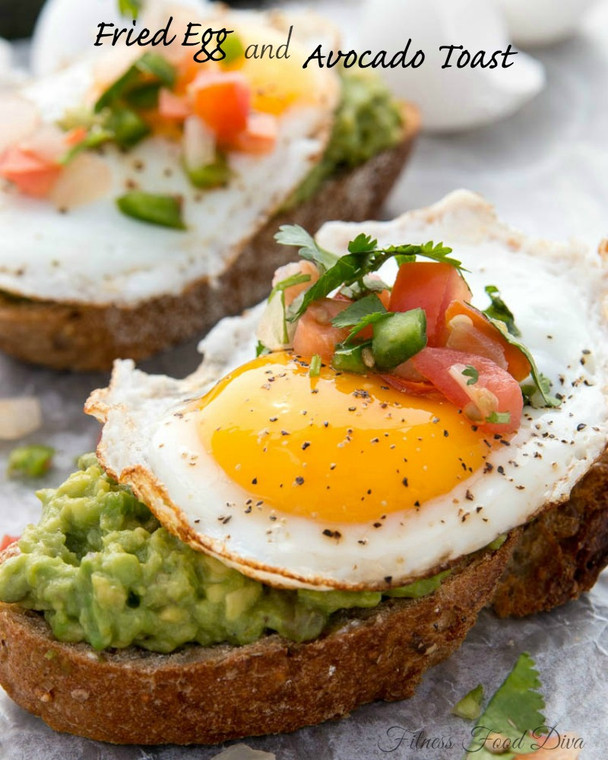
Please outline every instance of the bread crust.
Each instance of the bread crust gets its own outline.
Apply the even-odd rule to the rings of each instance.
[[[378,699],[390,701],[411,697],[424,672],[450,655],[459,646],[483,606],[487,603],[517,541],[514,535],[497,551],[484,551],[464,561],[435,592],[418,600],[385,600],[377,609],[343,613],[327,633],[313,641],[297,645],[273,634],[247,646],[188,647],[169,655],[159,655],[135,648],[96,654],[88,645],[57,643],[41,615],[14,605],[0,604],[0,683],[18,704],[40,717],[54,729],[112,743],[139,744],[210,744],[247,736],[286,732],[346,715],[358,706]]]
[[[573,489],[567,502],[552,506],[524,527],[519,541],[496,591],[492,605],[495,612],[501,617],[520,617],[551,609],[578,597],[593,587],[598,576],[608,563],[608,448]]]
[[[312,198],[292,209],[275,215],[245,245],[215,283],[206,278],[194,282],[179,295],[168,295],[147,300],[133,307],[103,306],[44,300],[19,300],[0,293],[0,350],[27,362],[53,368],[86,371],[109,370],[115,358],[130,358],[139,361],[196,335],[202,335],[223,317],[237,314],[266,297],[274,269],[294,258],[293,250],[274,242],[274,236],[280,224],[299,224],[314,231],[328,220],[360,221],[377,216],[382,205],[407,160],[420,127],[419,113],[414,106],[404,104],[404,135],[399,145],[378,154],[365,163],[326,182]]]

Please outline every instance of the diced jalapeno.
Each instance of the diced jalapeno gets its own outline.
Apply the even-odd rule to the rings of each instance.
[[[403,312],[398,312],[374,325],[374,334],[372,342],[372,350],[377,366],[382,369],[391,369],[415,355],[426,346],[426,313],[420,308]]]
[[[186,171],[191,183],[197,188],[208,189],[224,185],[229,181],[231,171],[225,157],[222,153],[218,153],[214,162],[197,168],[185,167]]]
[[[367,342],[356,345],[338,345],[332,358],[332,366],[337,370],[358,373],[362,374],[370,371],[373,364],[370,347],[372,342]]]
[[[126,148],[131,147],[150,133],[150,126],[135,112],[127,108],[115,108],[109,115],[105,125],[107,129],[113,134],[113,138],[118,145]]]
[[[139,191],[133,191],[118,198],[116,202],[121,212],[126,215],[144,222],[177,229],[186,229],[182,216],[182,205],[181,198],[174,196],[157,195]]]

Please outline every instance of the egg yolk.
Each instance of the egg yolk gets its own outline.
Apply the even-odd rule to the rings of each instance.
[[[481,466],[490,451],[490,443],[453,405],[443,400],[406,394],[388,387],[378,376],[341,373],[323,365],[318,377],[310,377],[308,364],[282,351],[255,359],[227,376],[196,405],[197,429],[204,448],[225,473],[251,496],[254,504],[261,502],[277,511],[324,521],[359,522],[379,520],[389,513],[416,508],[433,498],[447,493]]]

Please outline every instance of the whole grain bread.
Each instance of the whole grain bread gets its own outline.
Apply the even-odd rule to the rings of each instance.
[[[170,655],[155,654],[136,648],[96,653],[87,645],[56,642],[41,614],[14,605],[0,604],[0,683],[18,704],[40,717],[54,729],[112,743],[161,744],[215,743],[245,736],[284,732],[346,715],[358,706],[379,699],[390,701],[411,697],[424,672],[450,655],[460,645],[480,610],[490,599],[517,539],[513,536],[496,551],[486,550],[461,562],[435,592],[418,600],[394,599],[384,601],[375,609],[343,612],[319,639],[298,645],[273,634],[247,646],[186,647]]]
[[[281,224],[299,224],[314,231],[324,222],[331,219],[358,221],[376,217],[386,197],[403,168],[420,128],[419,113],[413,105],[404,104],[404,135],[399,144],[378,154],[368,161],[327,181],[313,197],[301,204],[270,219],[237,253],[219,278],[213,284],[207,277],[194,282],[179,295],[168,295],[147,300],[131,308],[28,299],[19,299],[0,293],[0,350],[25,361],[54,368],[84,371],[108,370],[115,358],[130,358],[139,361],[196,335],[202,335],[224,316],[238,314],[267,296],[274,269],[293,258],[293,250],[274,242],[274,235]]]
[[[551,609],[578,597],[594,585],[600,572],[608,565],[608,448],[601,457],[575,486],[567,502],[549,508],[525,526],[505,572],[497,588],[492,604],[495,612],[502,617],[515,616],[519,617]]]

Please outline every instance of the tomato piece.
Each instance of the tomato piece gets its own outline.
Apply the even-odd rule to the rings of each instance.
[[[46,197],[60,175],[62,169],[60,165],[50,163],[17,147],[12,147],[5,152],[0,160],[0,175],[16,185],[22,193],[35,197]]]
[[[531,370],[530,364],[524,353],[518,348],[509,343],[503,334],[488,318],[484,313],[462,300],[454,300],[448,307],[445,314],[445,319],[449,334],[446,345],[451,348],[470,351],[495,360],[491,353],[501,352],[505,362],[504,366],[517,381],[521,381],[529,375]],[[460,321],[460,329],[457,318],[462,315],[469,320],[471,345],[466,349],[461,338],[458,333],[465,325],[464,321]],[[456,330],[456,339],[452,337]]]
[[[231,144],[234,149],[244,152],[254,154],[264,154],[273,150],[276,144],[278,133],[278,123],[276,118],[271,115],[255,112],[250,114],[247,120],[247,126],[243,131],[236,134]]]
[[[0,552],[4,550],[14,543],[19,540],[19,537],[17,536],[4,535],[0,542]]]
[[[430,395],[438,393],[436,388],[428,381],[416,381],[407,379],[395,374],[380,374],[380,377],[390,386],[402,392],[409,393],[415,395]]]
[[[445,312],[449,304],[455,300],[470,300],[472,295],[466,283],[454,267],[446,263],[419,262],[401,264],[391,295],[389,311],[406,311],[419,307],[425,310],[427,321],[427,337],[429,346],[442,345],[446,337]]]
[[[346,340],[352,328],[335,328],[331,323],[333,318],[350,305],[350,301],[326,298],[313,302],[299,319],[294,337],[293,346],[295,353],[307,357],[311,357],[316,354],[326,361],[330,362],[334,354],[336,344]]]
[[[198,75],[191,85],[192,100],[194,113],[202,119],[215,133],[221,145],[229,145],[235,138],[238,133],[246,129],[250,110],[251,92],[247,80],[238,72],[215,73],[211,72],[206,72]]]
[[[515,432],[519,427],[523,406],[523,398],[519,385],[509,372],[501,368],[489,359],[472,354],[445,348],[427,347],[411,359],[413,366],[450,401],[463,410],[474,423],[491,433],[508,434]],[[485,421],[493,412],[501,414],[507,413],[509,417],[508,422],[496,423]],[[462,374],[467,367],[473,367],[477,373],[477,378],[472,378]]]
[[[72,147],[79,145],[87,136],[87,131],[85,127],[80,126],[72,129],[67,132],[64,139],[67,146]]]
[[[162,88],[159,93],[158,106],[158,112],[160,117],[167,120],[184,121],[190,114],[190,108],[185,98],[177,95],[166,88]]]

